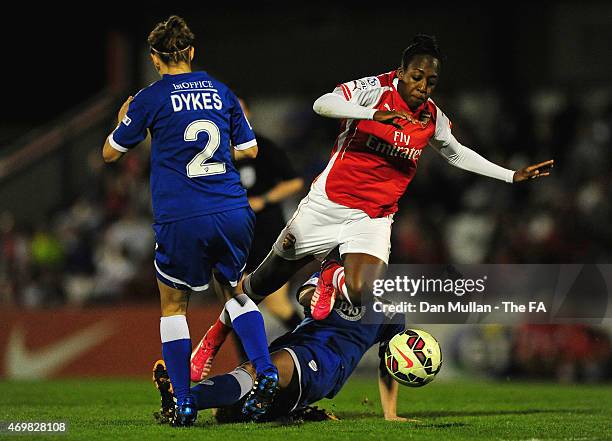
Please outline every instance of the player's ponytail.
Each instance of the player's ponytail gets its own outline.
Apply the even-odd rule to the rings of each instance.
[[[173,15],[166,20],[157,24],[148,36],[148,42],[151,48],[151,51],[159,56],[163,62],[167,64],[171,63],[176,64],[180,62],[190,62],[190,57],[189,50],[195,40],[195,36],[189,28],[183,18]]]
[[[403,52],[401,63],[401,67],[406,68],[415,55],[429,55],[442,61],[442,56],[437,43],[436,37],[424,34],[417,34]]]

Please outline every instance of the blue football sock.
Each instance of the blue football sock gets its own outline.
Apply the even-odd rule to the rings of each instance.
[[[160,321],[160,332],[162,343],[162,353],[172,385],[175,397],[180,404],[186,397],[190,395],[190,367],[191,341],[185,315],[175,315],[177,316],[162,317]]]
[[[196,400],[198,409],[205,409],[229,406],[237,402],[250,391],[253,385],[253,378],[243,369],[239,368],[229,373],[213,377],[205,380],[197,385],[191,388],[191,392]]]
[[[276,368],[272,363],[270,358],[264,324],[263,318],[255,303],[244,294],[240,294],[235,298],[229,300],[225,306],[228,313],[231,319],[233,328],[235,333],[239,337],[248,358],[256,369],[257,374],[276,372]]]

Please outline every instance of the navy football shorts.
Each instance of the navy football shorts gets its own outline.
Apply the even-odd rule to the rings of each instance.
[[[327,346],[310,342],[306,344],[291,344],[292,337],[286,338],[281,337],[270,345],[270,353],[279,350],[286,350],[291,356],[296,366],[300,381],[299,397],[291,410],[314,403],[326,397],[331,398],[339,391],[343,383],[344,366],[340,357]]]
[[[153,225],[156,241],[156,247],[154,263],[158,279],[168,286],[182,290],[202,291],[207,289],[210,282],[211,272],[215,268],[233,286],[237,285],[245,267],[251,245],[256,217],[250,207],[243,207],[237,209],[170,222]]]

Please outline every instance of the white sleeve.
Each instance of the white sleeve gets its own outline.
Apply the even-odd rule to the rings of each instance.
[[[365,107],[345,100],[345,98],[335,93],[327,93],[316,100],[313,105],[313,110],[318,114],[325,117],[344,119],[366,119],[371,120],[377,109]]]
[[[474,151],[458,142],[451,132],[451,128],[450,121],[438,107],[437,110],[436,127],[434,137],[430,140],[429,145],[441,154],[447,162],[461,169],[489,177],[512,183],[515,171],[501,167],[489,161]]]
[[[380,81],[377,77],[367,77],[361,79],[341,84],[336,87],[332,93],[328,93],[318,98],[313,105],[313,110],[319,115],[332,118],[347,119],[373,119],[373,115],[378,110],[374,108],[386,88],[382,87]]]

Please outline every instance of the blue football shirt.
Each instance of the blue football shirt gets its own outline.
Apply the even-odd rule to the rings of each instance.
[[[170,222],[206,214],[211,214],[248,206],[246,191],[241,184],[239,174],[231,160],[231,147],[240,150],[256,146],[255,136],[241,109],[238,99],[228,87],[204,71],[171,75],[163,75],[162,79],[141,90],[130,104],[127,114],[109,137],[110,144],[119,151],[126,152],[145,139],[149,130],[151,137],[151,195],[155,222],[160,223]]]
[[[354,306],[338,297],[334,308],[328,317],[322,320],[311,319],[310,308],[304,308],[305,318],[295,330],[278,339],[278,347],[284,347],[297,345],[311,348],[316,351],[321,361],[332,358],[340,360],[340,364],[343,368],[336,377],[332,375],[333,379],[333,385],[326,380],[311,384],[312,389],[307,393],[311,396],[324,396],[331,398],[337,394],[354,370],[365,353],[374,345],[380,344],[382,350],[395,334],[402,332],[405,328],[403,314],[391,319],[365,306]],[[305,285],[315,285],[319,274],[315,274]]]
[[[368,310],[365,306],[357,307],[341,301],[332,311],[326,319],[319,321],[312,319],[307,307],[305,311],[306,318],[293,332],[290,339],[291,343],[316,348],[318,354],[323,360],[327,355],[339,358],[343,368],[331,390],[326,392],[326,397],[330,398],[336,395],[352,373],[365,353],[373,346],[377,344],[385,344],[396,334],[402,332],[405,328],[404,324],[390,323],[382,317],[372,317],[378,313]],[[325,348],[330,354],[325,354],[320,348]],[[321,387],[328,386],[321,383]]]

